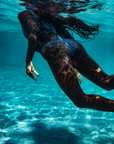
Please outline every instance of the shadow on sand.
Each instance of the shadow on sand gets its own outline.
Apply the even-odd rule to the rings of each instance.
[[[48,126],[44,124],[40,122],[41,123],[37,122],[31,125],[31,128],[32,126],[34,130],[30,133],[29,134],[30,138],[31,136],[32,138],[36,143],[37,144],[77,144],[79,139],[79,137],[74,134],[69,132],[68,130],[63,127],[59,127],[51,126],[50,128],[46,127]]]

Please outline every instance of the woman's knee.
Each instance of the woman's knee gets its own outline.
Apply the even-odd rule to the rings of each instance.
[[[78,107],[81,108],[85,108],[86,106],[86,101],[87,95],[82,91],[83,92],[79,91],[81,92],[76,92],[78,93],[74,95],[76,96],[72,99],[71,99],[74,104]]]
[[[93,98],[94,97],[92,97],[88,95],[83,93],[83,95],[74,103],[77,107],[82,108],[89,108],[90,105]]]
[[[106,74],[103,73],[105,72],[101,72],[100,78],[100,82],[98,84],[99,86],[108,91],[113,90],[114,88],[114,75],[109,76]]]
[[[105,85],[104,89],[108,91],[113,90],[114,88],[114,75],[110,75],[112,76],[108,76],[108,77],[105,81],[104,85]]]

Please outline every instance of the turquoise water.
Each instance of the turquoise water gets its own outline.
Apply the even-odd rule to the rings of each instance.
[[[114,144],[114,113],[108,112],[102,112],[94,110],[88,109],[81,109],[75,106],[63,92],[58,85],[55,80],[46,62],[40,55],[36,53],[33,60],[34,65],[39,74],[38,81],[34,81],[27,76],[25,72],[25,59],[27,48],[27,42],[22,33],[20,25],[17,18],[17,14],[25,8],[19,6],[19,1],[7,0],[1,0],[0,3],[0,71],[0,144],[64,144],[62,143],[69,144]],[[114,32],[114,3],[110,0],[108,2],[105,0],[104,3],[105,3],[102,10],[93,9],[89,9],[84,13],[77,14],[79,18],[80,17],[91,22],[100,24],[100,33],[94,41],[86,41],[83,45],[90,55],[101,67],[109,75],[114,73]],[[85,93],[90,94],[98,94],[103,96],[114,100],[114,90],[108,92],[105,90],[100,88],[89,81],[83,77],[83,83],[81,86]],[[75,36],[76,39],[80,40],[79,37]]]

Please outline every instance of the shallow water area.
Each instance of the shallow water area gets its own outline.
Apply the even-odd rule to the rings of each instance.
[[[14,144],[32,144],[30,143],[37,144],[54,144],[52,143],[60,144],[64,143],[68,144],[81,143],[85,144],[94,143],[113,143],[114,131],[114,113],[102,112],[86,109],[80,109],[74,106],[74,105],[62,91],[57,84],[51,72],[48,68],[39,69],[39,73],[40,75],[37,82],[32,80],[26,76],[23,72],[25,68],[13,66],[0,66],[3,68],[0,72],[0,88],[1,86],[0,97],[0,141],[1,144],[9,143]],[[95,93],[95,91],[101,95],[106,95],[110,92],[107,92],[98,88],[92,88],[90,93]],[[110,94],[112,99],[114,99],[114,90]],[[87,89],[85,84],[83,86],[84,91],[88,91],[88,87]],[[92,85],[86,82],[87,86],[90,87]]]
[[[17,18],[17,14],[25,8],[19,5],[19,0],[14,1],[10,0],[1,0],[0,3],[0,144],[64,144],[62,143],[69,144],[114,144],[114,113],[110,112],[102,112],[94,110],[88,109],[83,109],[76,107],[60,88],[56,82],[49,67],[43,58],[39,54],[35,54],[33,61],[35,67],[39,74],[39,77],[37,77],[37,81],[32,80],[26,75],[25,68],[25,59],[27,47],[27,42],[22,33],[20,24]],[[114,16],[113,18],[114,10],[114,2],[110,0],[107,2],[106,0],[102,1],[99,1],[105,3],[102,10],[95,10],[89,9],[84,13],[77,14],[79,17],[94,23],[95,24],[99,23],[101,27],[99,36],[93,41],[82,43],[90,55],[102,68],[106,73],[110,75],[114,73],[113,60],[114,62],[114,41],[113,43],[114,35]],[[83,77],[83,82],[81,86],[84,92],[88,94],[96,94],[101,95],[107,98],[114,100],[114,90],[110,91],[107,91],[98,87]]]

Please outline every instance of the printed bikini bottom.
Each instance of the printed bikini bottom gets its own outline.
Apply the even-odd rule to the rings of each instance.
[[[58,43],[59,42],[65,44],[69,49],[71,57],[73,57],[73,56],[75,52],[76,46],[75,45],[75,41],[71,39],[65,39],[63,40],[56,40],[48,42],[44,45],[41,52],[41,53],[43,57],[43,52],[45,47],[50,44],[54,43]]]

